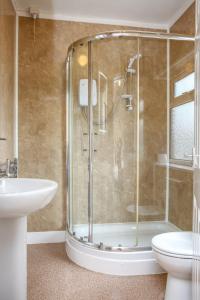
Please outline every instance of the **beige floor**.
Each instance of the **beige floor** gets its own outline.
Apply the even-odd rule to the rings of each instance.
[[[28,300],[163,300],[164,294],[164,289],[166,281],[166,276],[163,275],[128,277],[120,277],[104,275],[88,271],[70,262],[65,253],[64,244],[45,244],[43,245],[36,245],[28,246]]]

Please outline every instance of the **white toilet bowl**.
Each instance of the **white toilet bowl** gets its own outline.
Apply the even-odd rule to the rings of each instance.
[[[169,232],[171,233],[166,233],[155,236],[152,240],[152,247],[156,258],[161,267],[168,273],[166,290],[165,295],[165,300],[192,300],[192,232]]]

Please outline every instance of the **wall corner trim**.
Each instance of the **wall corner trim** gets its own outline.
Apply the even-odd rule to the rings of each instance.
[[[27,232],[27,244],[36,244],[53,243],[61,243],[65,242],[66,238],[66,231],[46,231],[44,232]]]
[[[16,0],[11,0],[13,7],[16,13],[17,13],[17,5]]]

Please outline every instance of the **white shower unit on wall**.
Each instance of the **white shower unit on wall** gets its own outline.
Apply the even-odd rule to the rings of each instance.
[[[174,42],[181,47],[181,43],[192,42],[194,38],[155,32],[119,31],[103,33],[77,41],[69,47],[67,61],[67,137],[68,147],[67,156],[68,184],[67,209],[68,213],[67,220],[66,250],[70,259],[81,266],[97,272],[118,275],[137,275],[158,273],[163,272],[155,261],[151,248],[151,240],[156,234],[180,230],[168,219],[169,201],[169,112],[170,90],[170,45]],[[160,158],[165,158],[164,163]]]

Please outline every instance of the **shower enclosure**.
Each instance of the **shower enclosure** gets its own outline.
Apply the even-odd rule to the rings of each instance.
[[[177,153],[174,144],[174,129],[170,120],[177,120],[176,113],[173,109],[179,105],[173,104],[180,99],[174,95],[174,86],[184,68],[192,72],[194,56],[192,52],[193,38],[162,33],[127,31],[98,34],[73,43],[69,49],[67,61],[67,105],[68,159],[67,163],[68,175],[67,236],[66,249],[70,258],[81,265],[90,269],[115,274],[114,271],[102,269],[95,260],[93,265],[77,256],[87,254],[92,259],[97,256],[103,264],[113,259],[117,265],[118,258],[133,262],[138,259],[156,264],[151,253],[151,240],[153,236],[159,233],[184,229],[173,223],[173,215],[170,211],[170,197],[173,197],[174,189],[170,166],[174,164],[181,165],[174,157]],[[185,148],[189,151],[185,154],[189,158],[181,160],[190,168],[192,148],[190,144]],[[159,271],[157,265],[154,270],[147,269],[144,273]],[[135,274],[125,270],[122,275]],[[178,49],[184,49],[183,53],[179,53]],[[137,258],[134,254],[143,255]],[[117,270],[116,274],[122,274]]]

